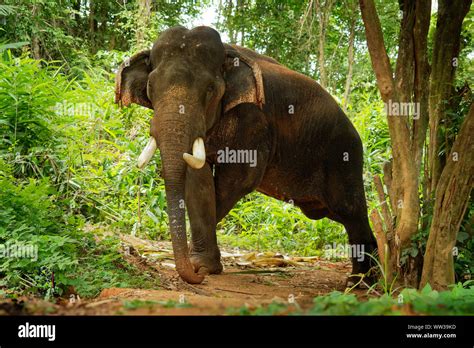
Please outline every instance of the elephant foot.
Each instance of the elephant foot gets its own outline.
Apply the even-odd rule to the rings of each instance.
[[[190,257],[191,262],[194,267],[195,272],[199,274],[220,274],[223,270],[223,266],[220,260],[220,253],[218,253],[218,256],[211,256],[207,254],[201,253],[192,253]]]
[[[372,257],[364,254],[360,255],[356,255],[352,259],[352,272],[349,276],[346,281],[346,288],[369,288],[378,281],[377,270],[377,264],[373,257],[377,257],[376,256],[375,251],[376,247],[374,243],[367,243],[362,250],[366,250],[367,254],[371,254]]]

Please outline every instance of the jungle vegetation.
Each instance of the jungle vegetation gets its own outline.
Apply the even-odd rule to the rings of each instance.
[[[474,273],[474,204],[472,191],[474,167],[474,113],[472,89],[474,82],[474,11],[469,0],[460,1],[320,0],[121,1],[109,0],[4,0],[0,6],[0,244],[34,243],[40,247],[38,260],[0,258],[0,294],[30,292],[50,299],[64,294],[73,286],[80,295],[93,296],[107,286],[153,287],[158,280],[126,263],[115,231],[155,240],[169,240],[163,179],[156,174],[160,167],[159,155],[142,172],[136,168],[136,160],[148,137],[150,111],[136,106],[120,109],[114,102],[114,75],[120,63],[144,47],[149,47],[162,30],[179,23],[189,28],[202,23],[203,16],[212,16],[212,24],[226,41],[251,48],[315,79],[336,98],[361,135],[365,153],[364,179],[372,226],[379,244],[380,270],[386,279],[407,288],[424,289],[422,294],[450,289],[457,282],[456,292],[472,298],[474,290],[469,281]],[[327,219],[312,221],[289,203],[277,201],[254,192],[243,199],[218,226],[219,244],[262,252],[268,250],[304,256],[321,255],[325,245],[348,243],[343,227]],[[355,298],[335,295],[316,302],[315,312],[345,312],[329,305],[353,303]],[[395,118],[385,106],[392,102],[419,104],[419,113]],[[50,284],[54,273],[55,287]]]

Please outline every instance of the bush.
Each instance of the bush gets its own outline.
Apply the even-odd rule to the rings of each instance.
[[[395,298],[385,294],[378,298],[372,298],[367,301],[358,301],[354,294],[345,294],[336,291],[324,296],[314,298],[314,307],[310,310],[308,314],[319,315],[408,315],[417,314],[440,315],[459,315],[474,314],[474,285],[467,283],[465,285],[458,283],[449,291],[437,292],[439,291],[433,291],[428,284],[421,292],[414,289],[405,289]]]
[[[56,112],[58,101],[62,100],[68,89],[68,83],[66,78],[60,74],[60,68],[52,63],[43,67],[43,63],[24,56],[17,58],[13,58],[9,50],[6,54],[0,55],[0,155],[13,164],[14,176],[19,177],[32,177],[57,176],[60,168],[55,150],[60,144],[62,135],[58,127]]]
[[[6,249],[27,248],[33,248],[34,252],[28,257],[17,257],[6,253],[2,258],[0,266],[0,273],[3,277],[0,285],[17,290],[27,289],[34,292],[45,293],[51,290],[52,273],[55,272],[58,287],[60,291],[64,290],[64,282],[63,275],[72,272],[78,262],[77,254],[80,246],[76,231],[82,221],[71,216],[65,217],[62,209],[58,206],[53,194],[54,192],[47,179],[39,180],[30,179],[28,183],[18,183],[5,169],[0,172],[0,242]]]
[[[54,190],[47,179],[37,180],[31,179],[27,182],[22,183],[12,177],[9,169],[4,162],[0,159],[0,251],[0,286],[15,291],[26,291],[42,295],[49,298],[55,295],[62,295],[72,287],[80,296],[89,296],[96,295],[103,288],[111,286],[131,286],[138,284],[151,286],[155,281],[148,274],[139,272],[133,267],[127,264],[118,250],[119,244],[117,240],[112,238],[107,239],[98,245],[92,234],[81,231],[84,218],[65,214],[64,209],[65,202],[58,200]]]
[[[428,284],[421,292],[415,289],[404,289],[396,298],[386,294],[380,297],[370,298],[366,301],[361,301],[353,294],[334,291],[326,295],[315,297],[313,301],[313,307],[304,311],[296,304],[290,304],[274,302],[268,305],[250,309],[248,307],[230,308],[227,314],[236,315],[357,315],[474,315],[474,287],[470,281],[464,284],[460,283],[453,286],[450,291],[434,292]]]

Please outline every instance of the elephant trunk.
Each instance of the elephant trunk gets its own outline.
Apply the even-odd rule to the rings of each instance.
[[[193,284],[197,284],[203,282],[204,276],[195,273],[189,258],[186,232],[185,209],[184,199],[185,197],[185,181],[187,166],[182,154],[187,152],[191,141],[188,127],[184,121],[175,118],[164,120],[161,124],[160,137],[160,152],[162,161],[167,203],[167,209],[169,220],[170,231],[177,272],[184,281]]]

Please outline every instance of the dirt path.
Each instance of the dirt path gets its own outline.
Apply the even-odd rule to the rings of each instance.
[[[241,253],[235,254],[223,251],[223,261],[225,269],[223,274],[207,276],[202,284],[190,285],[183,282],[177,275],[174,269],[167,244],[159,243],[150,246],[148,241],[138,241],[147,245],[137,246],[137,240],[125,242],[136,252],[128,255],[128,260],[143,269],[151,269],[160,279],[161,289],[108,288],[103,290],[97,298],[72,302],[66,298],[55,304],[46,301],[26,299],[21,302],[14,303],[9,300],[0,304],[0,314],[44,314],[49,313],[59,315],[210,315],[237,314],[274,303],[291,304],[290,308],[305,310],[311,307],[313,298],[335,290],[344,291],[346,278],[351,268],[349,262],[332,262],[316,258],[291,258],[276,254]],[[149,258],[153,255],[160,255],[156,261]],[[357,291],[358,296],[364,296],[365,291]]]
[[[168,285],[171,289],[153,290],[113,288],[103,290],[99,297],[91,301],[84,302],[76,305],[63,307],[58,314],[93,315],[97,314],[178,315],[210,315],[238,313],[239,308],[245,307],[251,310],[274,302],[285,303],[293,303],[303,309],[310,307],[314,297],[335,290],[344,291],[345,273],[349,269],[345,263],[332,264],[330,268],[324,267],[317,269],[309,267],[303,269],[293,268],[282,270],[272,268],[246,271],[236,268],[226,269],[224,274],[208,276],[202,285],[188,285],[179,280],[170,271]]]

